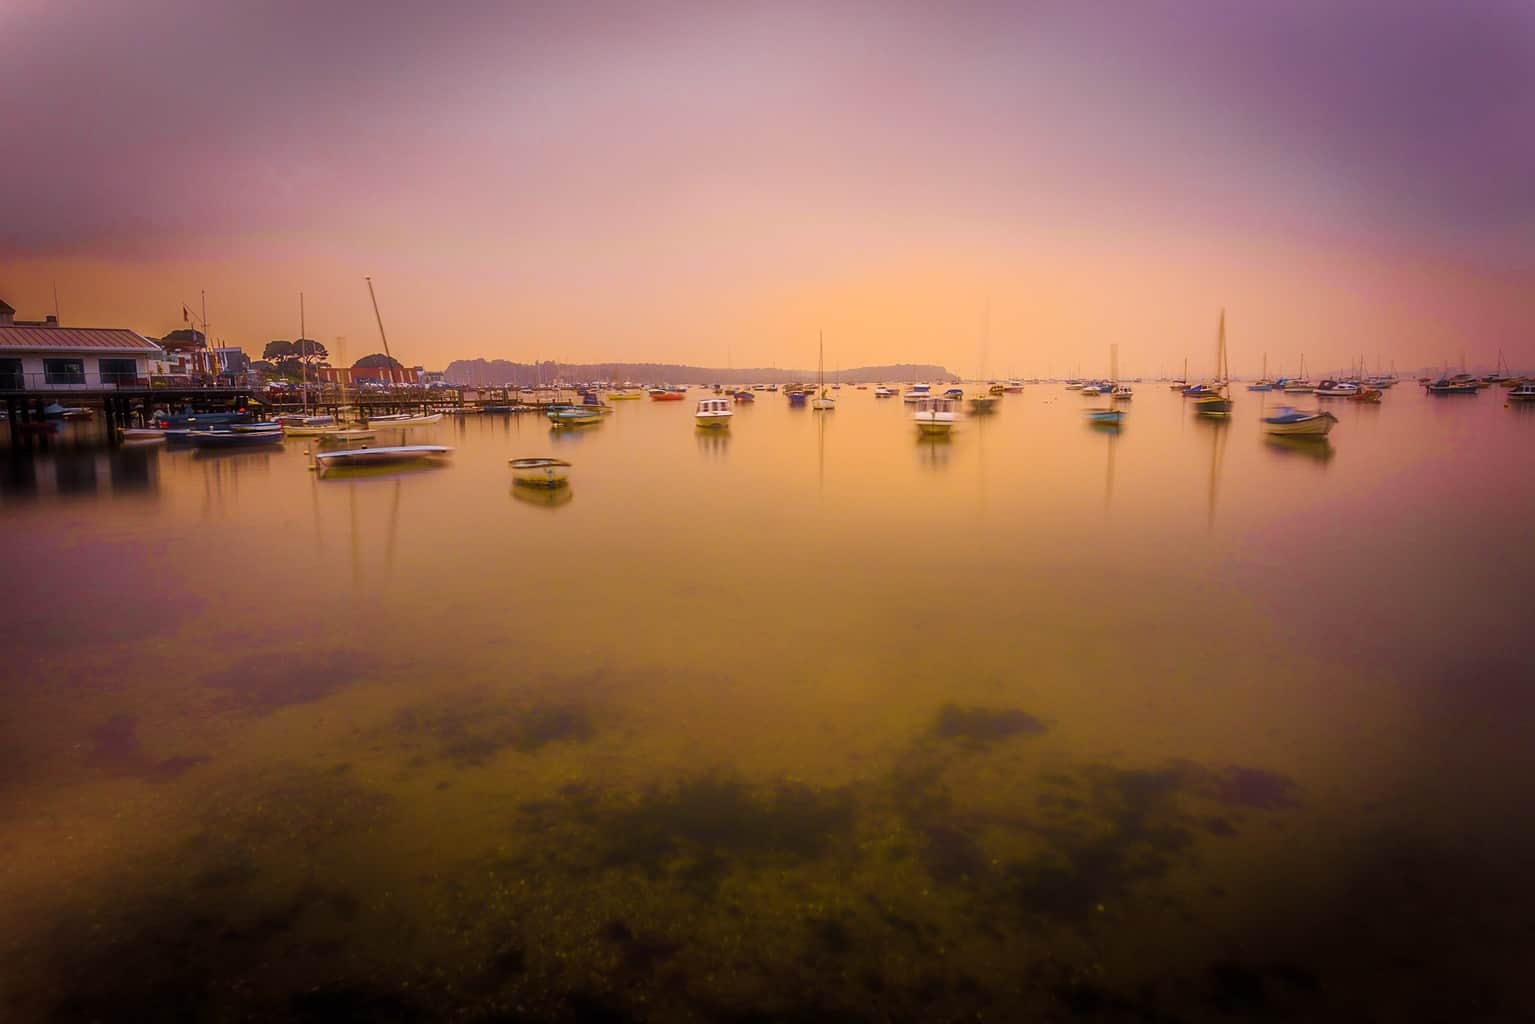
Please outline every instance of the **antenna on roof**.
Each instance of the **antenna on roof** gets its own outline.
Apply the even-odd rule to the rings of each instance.
[[[52,287],[55,309],[55,320],[61,323],[62,319],[60,309],[58,295],[56,280],[52,281]]]

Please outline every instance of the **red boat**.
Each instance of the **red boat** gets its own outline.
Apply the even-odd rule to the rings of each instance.
[[[650,396],[653,401],[682,401],[685,396],[682,393],[659,388],[653,389],[649,392]]]

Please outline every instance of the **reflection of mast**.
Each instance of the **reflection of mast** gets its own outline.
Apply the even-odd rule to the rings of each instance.
[[[1223,421],[1210,424],[1213,431],[1212,448],[1212,457],[1209,486],[1208,509],[1208,528],[1213,531],[1218,486],[1219,468],[1222,462],[1225,443],[1226,425]]]
[[[1111,502],[1115,470],[1115,449],[1119,430],[1115,429],[1109,433],[1106,466],[1105,500],[1104,504],[1105,516],[1107,518]]]
[[[396,543],[401,487],[401,481],[396,479],[387,536],[385,557],[386,579],[392,572]]]
[[[818,494],[824,498],[824,445],[827,416],[816,417],[817,421],[818,447]]]
[[[356,485],[354,483],[348,486],[350,514],[352,577],[355,590],[360,584],[360,559],[357,520]]]

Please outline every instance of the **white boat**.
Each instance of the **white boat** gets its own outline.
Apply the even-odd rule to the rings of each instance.
[[[317,453],[314,457],[317,465],[322,469],[341,466],[386,465],[438,460],[450,456],[454,448],[438,445],[406,445],[396,446],[359,448]]]
[[[913,384],[911,388],[903,394],[903,401],[908,402],[919,402],[931,398],[930,385],[924,384]]]
[[[1280,406],[1272,416],[1263,417],[1264,431],[1271,435],[1280,436],[1325,437],[1337,421],[1337,417],[1327,411],[1300,411],[1288,406]]]
[[[372,440],[375,436],[375,432],[369,429],[337,427],[317,435],[318,442],[322,444],[334,444],[362,440]]]
[[[385,416],[373,416],[367,421],[371,424],[381,424],[390,428],[401,428],[428,425],[437,423],[442,420],[442,414],[440,412],[420,415],[402,414],[393,414]]]
[[[926,435],[949,434],[956,420],[953,401],[945,398],[926,397],[919,400],[913,418],[920,433]]]
[[[268,433],[285,431],[282,425],[274,422],[258,422],[256,423],[238,423],[229,425],[231,430],[238,433]]]
[[[1535,381],[1523,381],[1516,385],[1507,396],[1510,402],[1530,402],[1535,401]]]
[[[1131,386],[1127,384],[1118,384],[1113,387],[1110,396],[1112,400],[1121,401],[1127,401],[1133,399],[1133,390]]]
[[[878,398],[882,398],[895,397],[898,393],[896,390],[883,385],[874,388],[874,395]]]
[[[732,401],[728,399],[716,399],[712,398],[699,401],[695,415],[695,419],[697,426],[705,428],[724,428],[729,426],[733,416]]]
[[[1360,389],[1358,384],[1351,381],[1324,381],[1315,388],[1315,394],[1322,397],[1350,397],[1358,393]]]
[[[549,458],[520,458],[509,461],[514,474],[514,482],[520,485],[529,487],[554,488],[567,485],[571,462]]]

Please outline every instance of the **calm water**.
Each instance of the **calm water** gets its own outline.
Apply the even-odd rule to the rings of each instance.
[[[844,387],[838,411],[823,416],[764,393],[720,436],[694,430],[693,403],[622,402],[604,424],[562,436],[532,417],[479,416],[410,433],[458,448],[450,468],[360,479],[315,479],[299,439],[274,452],[92,451],[90,427],[35,458],[8,457],[0,500],[7,538],[4,689],[0,693],[0,1015],[13,1020],[887,1020],[1522,1019],[1535,1013],[1528,968],[1535,956],[1535,759],[1531,587],[1535,572],[1535,411],[1505,408],[1502,392],[1435,400],[1404,384],[1375,409],[1341,401],[1331,447],[1268,443],[1255,422],[1261,396],[1242,393],[1231,423],[1201,422],[1163,385],[1146,382],[1118,435],[1086,427],[1076,393],[1036,385],[938,443],[917,440],[905,405]],[[512,488],[507,459],[553,453],[574,463],[571,488],[553,503]]]

